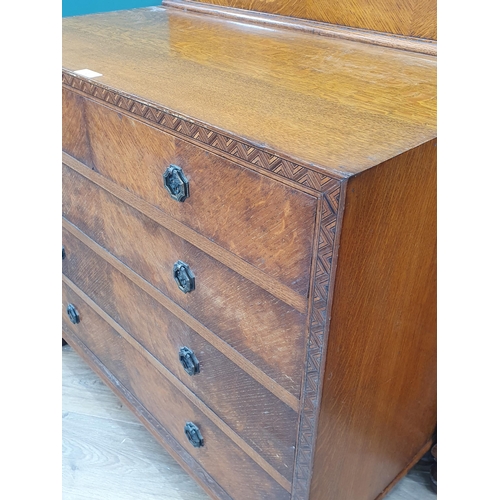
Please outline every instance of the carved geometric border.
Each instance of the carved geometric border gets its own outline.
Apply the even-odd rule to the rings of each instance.
[[[325,360],[329,322],[329,313],[331,292],[330,288],[335,268],[335,251],[338,244],[338,222],[339,206],[343,186],[339,182],[337,187],[322,197],[321,217],[318,250],[313,280],[313,291],[312,308],[310,318],[308,343],[306,353],[306,367],[302,391],[297,450],[294,473],[292,496],[292,500],[307,500],[309,495],[319,408],[321,396],[323,365]]]
[[[307,500],[309,496],[319,409],[321,394],[323,366],[325,359],[329,322],[329,302],[336,264],[336,249],[338,245],[339,206],[345,184],[345,179],[323,174],[245,142],[213,130],[149,103],[139,102],[137,98],[97,83],[82,79],[71,73],[63,70],[62,79],[64,85],[133,114],[162,127],[176,132],[202,144],[210,146],[243,161],[271,172],[321,193],[319,200],[322,204],[317,257],[314,269],[312,300],[309,328],[309,335],[306,353],[306,370],[303,382],[298,434],[298,438],[292,489],[292,500]]]
[[[338,179],[333,175],[326,175],[259,148],[251,144],[214,130],[208,128],[191,120],[177,115],[164,108],[148,103],[140,102],[132,96],[110,88],[99,83],[83,79],[67,71],[62,71],[62,83],[67,86],[140,117],[155,124],[183,135],[202,144],[210,146],[249,164],[256,166],[288,179],[319,192],[329,191]]]

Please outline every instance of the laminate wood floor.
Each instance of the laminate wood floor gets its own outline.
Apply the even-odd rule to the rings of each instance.
[[[194,481],[155,440],[129,410],[68,345],[63,347],[62,402],[63,434],[62,483],[64,500],[208,500],[209,498]],[[386,496],[386,500],[436,500],[436,494],[429,483],[428,477],[424,472],[414,469]]]

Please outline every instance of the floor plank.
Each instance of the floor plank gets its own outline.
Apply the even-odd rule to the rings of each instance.
[[[156,500],[162,498],[181,500],[198,500],[208,498],[177,464],[156,442],[142,426],[122,421],[112,420],[66,412],[63,417],[63,499],[94,500]]]
[[[209,500],[209,498],[194,481],[156,441],[128,409],[67,344],[63,349],[63,388],[62,392],[63,422],[63,500]],[[414,468],[386,497],[387,500],[436,500],[436,494],[430,485],[428,475]]]
[[[77,413],[116,420],[121,420],[138,425],[142,425],[136,418],[121,402],[115,395],[101,380],[81,359],[68,345],[63,347],[62,389],[63,403],[63,407],[64,411]]]

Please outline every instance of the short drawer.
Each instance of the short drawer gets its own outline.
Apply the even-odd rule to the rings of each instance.
[[[252,447],[260,455],[281,474],[291,482],[298,420],[298,414],[238,366],[164,307],[69,232],[63,229],[62,241],[65,252],[63,263],[63,273],[70,281],[134,338],[175,376],[194,393]],[[181,363],[181,357],[186,366]]]
[[[316,198],[172,135],[115,111],[96,102],[63,89],[63,150],[118,185],[128,190],[209,239],[280,281],[303,296],[307,295],[311,263],[314,225],[316,214]],[[182,202],[173,200],[164,186],[164,175],[171,164],[180,167],[189,185],[189,197]]]
[[[73,225],[172,300],[298,399],[300,393],[305,353],[305,316],[200,250],[158,224],[63,164],[63,216]],[[173,277],[174,267],[178,261],[186,263],[194,275],[194,291],[183,293]]]
[[[177,389],[138,352],[72,290],[63,284],[63,330],[79,338],[107,369],[142,405],[198,464],[235,500],[259,499],[264,500],[272,499],[281,500],[290,498],[289,492],[281,486],[248,456],[190,401]],[[203,446],[195,447],[186,436],[185,428],[188,423],[194,424],[203,440]],[[72,314],[66,313],[69,306]],[[70,316],[75,320],[75,325],[71,320]],[[136,402],[131,401],[136,408]]]

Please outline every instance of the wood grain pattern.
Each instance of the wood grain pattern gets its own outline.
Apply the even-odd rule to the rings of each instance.
[[[148,430],[176,460],[186,472],[192,476],[213,500],[232,500],[219,484],[197,463],[159,422],[141,403],[104,365],[72,331],[63,323],[62,332],[63,338],[67,339],[70,346],[76,351],[101,379],[120,399],[145,426]]]
[[[408,0],[404,2],[397,0],[345,0],[332,2],[331,0],[193,0],[200,2],[283,15],[378,31],[410,36],[437,39],[437,9],[435,0]]]
[[[88,138],[92,163],[87,165],[125,189],[135,194],[215,243],[283,282],[303,296],[307,295],[312,247],[312,230],[316,213],[316,198],[272,180],[149,126],[131,119],[87,99],[78,98],[67,103],[66,108],[76,104],[82,108],[79,114],[82,120],[76,132],[83,130]],[[189,180],[190,196],[182,203],[172,200],[163,185],[163,173],[172,164],[181,167]],[[63,150],[74,156],[71,136],[68,143],[63,140]],[[73,116],[79,111],[72,111]]]
[[[297,421],[297,414],[191,329],[130,281],[109,264],[104,261],[70,233],[63,231],[63,241],[67,254],[63,264],[63,272],[74,284],[135,339],[210,408],[215,408],[219,417],[223,420],[281,474],[291,481],[295,451],[295,440]],[[200,362],[201,370],[199,375],[189,376],[184,370],[178,358],[179,348],[186,346],[192,349]]]
[[[291,492],[293,500],[321,500],[335,496],[335,500],[372,500],[382,496],[427,446],[435,418],[435,58],[396,50],[265,26],[168,9],[152,8],[67,21],[64,31],[70,42],[64,58],[63,85],[81,98],[86,97],[118,112],[126,124],[151,125],[186,143],[185,155],[197,144],[207,151],[317,198],[311,257],[312,264],[306,306],[290,308],[298,292],[283,284],[273,298],[272,275],[251,271],[244,260],[189,228],[157,207],[73,159],[64,174],[66,229],[227,356],[238,351],[235,362],[284,402],[290,395],[300,405],[296,457]],[[176,297],[169,270],[179,250],[198,266],[203,293]],[[227,437],[234,432],[151,354],[148,362]],[[413,11],[425,12],[430,2],[403,4],[383,17],[388,26],[396,24],[398,16],[418,31],[430,28]],[[128,346],[143,357],[145,350],[112,317],[101,311],[100,317],[122,334]],[[86,66],[105,75],[93,81],[76,76],[72,71]],[[151,377],[139,375],[135,383],[150,384],[149,407],[159,389]],[[249,458],[256,451],[236,435],[231,438]],[[296,355],[293,361],[270,357],[275,346],[283,348],[287,358]],[[276,478],[265,461],[258,470]],[[339,231],[345,204],[346,212],[341,240]],[[261,312],[268,312],[263,325],[256,320]],[[363,17],[352,0],[352,15]],[[193,247],[183,234],[200,242]],[[374,6],[384,11],[391,1]],[[237,276],[238,266],[250,275]],[[266,292],[255,286],[260,278]],[[87,298],[94,311],[100,307]],[[277,325],[283,333],[272,336]],[[114,146],[113,157],[122,153]],[[276,486],[266,482],[265,491]],[[220,285],[230,283],[230,292]],[[291,326],[283,329],[283,318]]]
[[[277,29],[259,29],[254,26],[181,12],[177,9],[146,9],[63,19],[63,66],[69,70],[90,68],[104,75],[86,85],[106,85],[124,94],[139,96],[139,109],[147,100],[178,114],[193,118],[232,139],[241,139],[256,147],[295,159],[299,165],[313,164],[326,173],[347,176],[362,171],[435,137],[436,83],[436,58],[387,48]],[[115,98],[118,106],[120,99],[130,99],[126,95]]]
[[[70,346],[66,345],[62,350],[62,491],[64,500],[138,500],[166,500],[205,500],[209,498],[176,461],[151,435],[138,419],[102,381]]]
[[[186,0],[163,0],[161,4],[167,7],[180,9],[186,12],[191,12],[206,15],[212,15],[238,22],[254,24],[260,26],[284,29],[353,41],[436,56],[437,52],[437,42],[431,39],[411,37],[356,28],[301,18],[243,9],[229,7]]]
[[[177,304],[124,264],[102,247],[97,244],[72,224],[63,219],[62,224],[63,228],[90,248],[104,260],[112,265],[137,286],[147,293],[187,325],[215,347],[251,376],[258,381],[272,393],[297,412],[299,408],[299,400],[253,364],[241,354],[185,311]]]
[[[437,40],[437,0],[415,0],[413,3],[411,26],[409,30],[409,35]]]
[[[436,419],[436,143],[432,141],[349,180],[347,190],[331,324],[311,495],[312,500],[323,500],[329,494],[339,500],[373,500],[405,468],[431,438]]]
[[[62,155],[63,163],[109,193],[126,204],[131,206],[149,218],[216,259],[223,264],[300,312],[305,313],[307,306],[307,298],[302,296],[279,281],[226,250],[172,218],[153,206],[90,169],[82,163],[63,152]],[[337,181],[332,183],[336,187]]]
[[[77,356],[70,346],[66,344],[62,349],[63,355],[62,378],[63,414],[63,420],[66,413],[91,416],[97,419],[115,421],[142,427],[142,425],[133,414],[126,409],[119,399],[114,396],[103,382],[97,377],[83,360]],[[67,365],[64,360],[68,361]]]
[[[70,151],[75,158],[92,168],[93,164],[91,151],[85,123],[84,110],[85,99],[78,95],[63,88],[62,91],[62,113],[63,117],[62,138],[63,147]]]
[[[64,288],[63,316],[66,327],[79,337],[107,368],[142,404],[195,460],[235,499],[247,500],[248,496],[257,499],[277,498],[277,500],[289,498],[290,495],[249,458],[208,419],[179,392],[133,348],[76,295],[69,288]],[[201,448],[193,448],[184,435],[184,426],[187,421],[194,422],[203,434],[205,445]],[[77,325],[73,325],[66,319],[65,302],[73,302],[81,313],[81,322]]]
[[[210,408],[205,404],[153,355],[148,351],[132,336],[117,323],[94,302],[77,287],[67,277],[63,275],[63,284],[73,292],[88,306],[99,316],[153,367],[167,380],[189,401],[194,405],[199,412],[208,418],[230,439],[281,486],[287,491],[291,491],[291,483],[275,469],[229,426]]]
[[[303,386],[301,393],[301,401],[299,427],[297,442],[297,451],[293,484],[292,499],[297,500],[307,499],[309,494],[312,468],[315,452],[318,418],[321,402],[321,394],[328,339],[329,327],[337,259],[345,199],[345,182],[336,188],[324,194],[321,201],[321,216],[318,225],[314,266],[311,276],[311,290],[309,306],[307,347],[304,368]]]
[[[301,362],[305,351],[304,333],[306,328],[304,316],[249,282],[188,243],[113,197],[75,172],[63,165],[63,214],[66,219],[169,297],[294,395],[299,397],[302,378]],[[196,277],[196,289],[187,295],[180,291],[172,277],[173,264],[179,259],[189,264]]]
[[[63,418],[63,484],[62,495],[65,500],[140,500],[156,500],[168,498],[170,500],[199,500],[208,498],[195,482],[191,480],[173,458],[169,456],[146,430],[143,426],[136,423],[118,422],[65,411]],[[138,450],[136,444],[139,440],[142,444],[142,448]],[[179,492],[178,484],[183,486]]]
[[[411,462],[407,464],[405,468],[401,470],[397,476],[393,480],[377,497],[375,500],[381,500],[387,497],[387,496],[401,480],[404,476],[405,477],[410,470],[419,463],[420,459],[430,450],[433,444],[434,439],[431,439],[416,453]],[[430,479],[430,467],[428,471],[429,475],[429,481]]]
[[[139,498],[147,500],[201,500],[207,498],[197,485],[161,447],[133,415],[69,345],[62,348],[62,375],[63,391],[62,398],[63,420],[63,494],[65,500],[108,500],[112,494],[114,500],[135,500]],[[436,500],[436,494],[429,482],[429,473],[420,467],[412,468],[384,499],[389,500]],[[96,464],[94,456],[103,457]],[[134,470],[129,469],[133,460]]]

